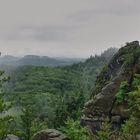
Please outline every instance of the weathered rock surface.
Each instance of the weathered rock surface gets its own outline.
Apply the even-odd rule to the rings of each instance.
[[[85,105],[83,113],[83,116],[81,120],[81,124],[87,126],[91,129],[93,133],[94,133],[101,128],[102,122],[104,122],[108,117],[112,123],[114,128],[119,128],[119,127],[123,121],[129,117],[127,113],[123,110],[127,109],[128,103],[126,102],[125,104],[125,102],[121,104],[120,105],[116,104],[116,94],[118,93],[120,85],[122,81],[128,81],[128,83],[131,83],[133,79],[133,75],[137,73],[140,73],[140,65],[138,64],[140,61],[136,61],[126,67],[127,60],[127,56],[130,55],[131,57],[136,50],[136,49],[140,50],[139,42],[137,41],[133,41],[135,42],[127,43],[125,47],[121,48],[114,56],[110,62],[106,67],[106,69],[103,69],[98,77],[98,78],[95,85],[96,85],[95,89],[93,92],[93,96],[90,101],[88,101]]]
[[[48,130],[43,130],[39,132],[33,136],[32,140],[69,140],[67,136],[66,136],[60,132],[56,130],[52,129],[46,129]]]
[[[20,140],[20,138],[12,134],[9,134],[5,140]]]

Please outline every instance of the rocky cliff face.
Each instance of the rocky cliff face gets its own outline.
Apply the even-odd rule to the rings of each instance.
[[[86,103],[84,109],[84,114],[81,120],[82,125],[88,126],[93,133],[94,133],[101,128],[103,122],[108,118],[111,123],[112,121],[112,125],[114,129],[118,129],[125,119],[129,118],[129,114],[127,114],[124,110],[127,108],[128,104],[127,102],[118,105],[116,102],[116,94],[118,93],[120,85],[122,81],[127,81],[129,85],[130,84],[132,83],[134,75],[137,73],[140,73],[140,52],[140,46],[138,41],[133,41],[135,42],[128,43],[117,52],[111,60],[108,65],[106,65],[98,76],[96,81],[95,88],[93,92],[91,100]]]

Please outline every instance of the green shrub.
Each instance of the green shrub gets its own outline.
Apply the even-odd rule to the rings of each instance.
[[[137,90],[130,93],[129,96],[129,109],[127,111],[131,114],[130,117],[125,123],[122,127],[122,132],[124,137],[127,138],[132,139],[130,140],[135,140],[138,133],[139,135],[140,131],[140,88],[137,89]]]
[[[88,130],[80,125],[80,121],[75,121],[72,119],[68,119],[66,123],[66,126],[65,127],[61,127],[60,130],[65,133],[66,133],[66,134],[70,139],[71,140],[91,140],[91,136],[90,138]]]
[[[112,133],[111,128],[111,123],[109,123],[109,119],[106,119],[105,123],[104,121],[103,123],[100,131],[97,131],[97,137],[96,135],[97,139],[98,140],[110,140],[110,137]]]
[[[129,86],[128,82],[126,81],[125,81],[121,83],[119,91],[116,95],[117,103],[119,103],[123,102],[125,98],[125,94],[128,92]]]
[[[4,95],[2,91],[2,88],[3,84],[9,80],[9,77],[5,77],[4,74],[4,72],[2,71],[0,71],[0,140],[6,139],[5,138],[9,132],[10,130],[9,131],[10,127],[10,124],[13,119],[12,117],[7,114],[6,113],[10,107],[10,105],[7,105],[4,100]]]

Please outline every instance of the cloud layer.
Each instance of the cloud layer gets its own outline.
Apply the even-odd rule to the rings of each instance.
[[[120,47],[124,42],[135,40],[139,40],[140,29],[139,24],[140,26],[140,7],[139,9],[140,1],[138,0],[105,0],[63,0],[23,0],[25,1],[14,0],[10,1],[6,0],[1,2],[0,9],[0,15],[1,19],[0,26],[0,50],[5,54],[13,54],[18,56],[28,54],[34,54],[54,56],[75,57],[87,57],[91,54],[99,53],[109,47]]]

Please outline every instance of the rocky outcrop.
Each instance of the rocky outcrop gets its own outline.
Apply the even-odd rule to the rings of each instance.
[[[33,136],[32,140],[69,140],[67,136],[66,136],[60,132],[56,130],[52,129],[46,129],[48,130],[43,130],[39,132]]]
[[[114,128],[114,129],[118,129],[123,121],[129,117],[129,115],[123,110],[127,109],[128,104],[129,103],[125,102],[121,104],[116,104],[116,94],[118,93],[120,85],[122,81],[128,81],[129,85],[131,83],[135,74],[140,72],[139,63],[139,56],[136,55],[136,52],[140,51],[139,41],[134,41],[134,42],[128,43],[117,52],[107,66],[104,67],[100,74],[97,78],[95,86],[95,90],[93,91],[93,95],[90,101],[88,101],[85,105],[83,113],[83,116],[81,120],[81,124],[85,126],[88,126],[92,131],[94,133],[101,128],[103,122],[104,122],[108,117],[110,122],[111,121]],[[128,57],[132,57],[133,58],[128,58]]]
[[[7,135],[7,136],[5,140],[20,140],[20,138],[12,134],[11,134]]]

